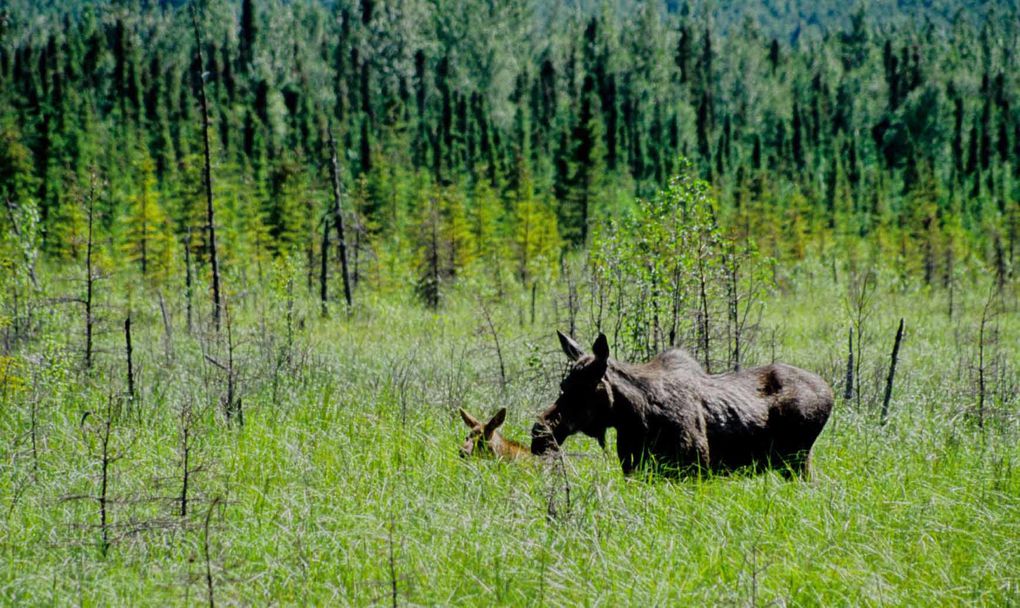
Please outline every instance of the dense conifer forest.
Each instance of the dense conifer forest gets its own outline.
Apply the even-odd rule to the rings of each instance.
[[[846,3],[593,3],[436,1],[259,3],[212,0],[194,3],[78,2],[39,8],[16,2],[3,12],[0,77],[5,248],[35,242],[49,259],[80,257],[87,223],[85,197],[94,179],[97,241],[152,282],[164,281],[189,257],[206,261],[210,247],[204,207],[202,85],[207,99],[212,180],[223,268],[285,255],[301,260],[308,278],[315,276],[334,221],[329,141],[336,138],[344,227],[355,280],[389,281],[411,272],[419,287],[433,276],[443,285],[483,267],[524,282],[556,271],[561,251],[584,246],[598,221],[630,215],[635,197],[649,197],[666,184],[683,157],[712,185],[722,224],[778,259],[825,256],[865,244],[933,283],[961,259],[1007,274],[1017,259],[1020,118],[1017,11],[1010,3],[850,6]]]

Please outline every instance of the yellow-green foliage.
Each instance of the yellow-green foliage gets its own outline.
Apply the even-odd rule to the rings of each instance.
[[[530,180],[524,180],[519,189],[517,198],[513,203],[513,242],[515,254],[515,270],[520,281],[527,285],[536,280],[556,277],[558,258],[561,246],[556,215],[548,201],[537,198],[534,192]]]
[[[21,360],[12,356],[0,355],[0,398],[6,399],[24,390],[26,384],[24,376],[24,366]],[[0,330],[9,324],[4,318],[0,318]]]
[[[502,262],[505,247],[503,237],[504,209],[497,192],[493,189],[487,179],[482,178],[477,181],[473,190],[470,213],[471,230],[473,235],[474,248],[473,257],[475,262],[493,273]]]
[[[126,238],[123,248],[128,257],[138,268],[144,277],[157,283],[165,281],[173,269],[174,252],[176,248],[171,223],[160,202],[158,186],[154,170],[154,162],[145,153],[137,164],[137,175],[142,188],[129,199],[129,210],[123,220],[126,225]]]

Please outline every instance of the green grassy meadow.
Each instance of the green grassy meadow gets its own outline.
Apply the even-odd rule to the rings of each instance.
[[[54,306],[43,317],[43,337],[8,360],[0,411],[0,603],[8,605],[312,605],[619,606],[623,605],[884,606],[1012,605],[1020,603],[1020,424],[1016,394],[1020,329],[1015,304],[994,318],[985,412],[975,412],[976,333],[983,303],[982,288],[960,299],[950,320],[944,295],[883,282],[866,335],[862,403],[841,399],[846,353],[845,289],[801,268],[791,275],[799,289],[770,294],[749,361],[781,360],[821,373],[841,396],[816,447],[812,481],[787,481],[776,473],[681,480],[623,477],[611,441],[605,454],[591,439],[573,437],[562,463],[461,460],[457,449],[466,434],[457,407],[485,417],[505,405],[510,412],[503,434],[525,443],[534,415],[553,399],[563,365],[553,331],[565,321],[552,295],[540,299],[535,322],[526,317],[526,296],[509,296],[490,308],[508,379],[501,385],[497,352],[477,298],[465,287],[439,312],[365,293],[353,315],[321,318],[314,297],[268,285],[258,298],[241,293],[231,297],[231,330],[244,425],[225,420],[223,407],[224,373],[202,355],[223,363],[224,338],[185,329],[181,296],[167,293],[169,340],[155,294],[131,294],[137,399],[131,403],[112,394],[125,391],[122,336],[113,311],[127,305],[127,294],[110,295],[93,372],[80,371],[81,319],[74,306]],[[887,425],[878,424],[881,393],[898,316],[908,324]],[[106,548],[100,526],[101,440],[109,412]],[[188,513],[180,515],[186,425],[188,429]],[[595,331],[583,326],[578,335],[588,344]]]

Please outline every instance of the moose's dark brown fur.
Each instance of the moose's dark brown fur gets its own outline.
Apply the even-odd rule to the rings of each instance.
[[[727,471],[746,466],[767,467],[807,475],[812,445],[824,427],[833,406],[833,392],[826,382],[811,372],[779,363],[737,372],[710,375],[683,350],[667,350],[643,365],[628,364],[609,359],[609,345],[602,333],[595,341],[592,354],[585,354],[575,341],[559,332],[562,349],[574,364],[562,383],[560,397],[540,417],[532,432],[532,454],[543,454],[557,449],[567,437],[580,431],[604,443],[606,429],[616,428],[618,455],[625,474],[645,465],[682,473],[704,470]]]

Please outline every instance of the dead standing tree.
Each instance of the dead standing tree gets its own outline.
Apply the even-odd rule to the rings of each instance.
[[[321,218],[322,226],[322,233],[319,280],[320,293],[321,315],[324,317],[328,315],[328,265],[329,237],[330,220],[329,222],[328,212]]]
[[[186,319],[187,331],[190,336],[194,333],[192,295],[193,293],[193,279],[191,257],[191,229],[189,226],[184,241],[185,271],[185,290],[186,312]]]
[[[990,330],[989,325],[998,313],[997,305],[998,283],[989,288],[989,292],[982,309],[982,313],[979,323],[977,363],[977,420],[979,428],[984,428],[988,387],[988,349],[994,341],[995,336],[990,336]]]
[[[854,340],[853,342],[854,330],[852,324],[848,332],[848,352],[843,399],[848,402],[853,398],[854,390]]]
[[[861,406],[863,352],[868,323],[874,311],[874,297],[876,289],[876,280],[874,271],[869,269],[862,274],[853,274],[848,283],[848,290],[845,303],[851,324],[851,334],[856,345],[856,351],[849,359],[853,364],[853,368],[847,373],[848,381],[852,383],[857,407]],[[848,389],[844,395],[850,394]]]
[[[244,425],[243,407],[239,389],[240,373],[236,356],[236,349],[237,345],[234,339],[232,323],[229,308],[224,306],[225,313],[226,345],[226,360],[222,362],[208,353],[204,353],[204,359],[224,373],[226,385],[226,391],[220,400],[223,412],[228,422],[236,420],[240,427]]]
[[[173,481],[179,489],[172,496],[174,511],[181,521],[180,524],[183,528],[188,526],[187,518],[197,513],[197,506],[209,497],[196,490],[198,478],[207,471],[207,467],[215,464],[207,461],[202,462],[201,439],[201,424],[204,414],[194,406],[195,399],[190,394],[181,400],[177,414],[177,435],[178,475]]]
[[[500,391],[505,394],[507,387],[507,375],[502,346],[501,345],[498,330],[493,321],[491,313],[488,307],[483,299],[479,299],[479,307],[486,324],[486,328],[492,339],[499,366]]]
[[[196,78],[203,123],[204,163],[204,183],[206,198],[206,229],[208,236],[208,244],[212,274],[213,303],[214,311],[214,325],[217,332],[220,331],[222,308],[220,277],[217,253],[211,167],[210,132],[208,102],[205,87],[205,78],[207,74],[204,69],[204,58],[202,50],[202,41],[196,4],[192,1],[191,8],[191,15],[194,34],[197,71]]]
[[[343,218],[340,172],[336,144],[331,128],[329,138],[331,157],[330,168],[334,201],[333,208],[333,224],[337,233],[338,245],[338,252],[340,260],[345,300],[349,313],[353,305],[347,256],[347,249]],[[327,255],[324,249],[323,256]]]
[[[82,438],[90,457],[95,458],[99,469],[98,489],[96,494],[89,494],[66,496],[62,499],[66,501],[87,500],[95,501],[98,509],[99,522],[96,526],[100,534],[99,545],[100,554],[105,558],[112,543],[112,524],[110,520],[110,507],[115,501],[110,497],[111,474],[111,466],[125,455],[126,447],[116,450],[113,445],[114,441],[113,429],[115,416],[114,396],[110,394],[107,399],[105,410],[98,416],[87,410],[81,418],[80,427]]]
[[[135,373],[133,359],[133,349],[131,329],[131,314],[129,310],[124,323],[125,350],[126,368],[127,396],[130,405],[134,406],[137,399],[135,380]]]
[[[92,369],[93,359],[93,332],[95,319],[94,314],[94,299],[95,283],[97,279],[93,263],[94,229],[96,177],[94,170],[90,176],[90,186],[87,205],[87,237],[85,266],[86,274],[85,278],[86,292],[84,301],[85,311],[85,360],[84,364],[86,371]]]
[[[890,405],[896,369],[900,348],[904,333],[904,319],[900,318],[898,328],[891,357],[889,372],[887,378],[881,413],[881,424],[885,425],[888,420],[889,405]]]
[[[192,462],[194,417],[190,401],[185,403],[181,409],[179,416],[179,451],[181,462],[181,488],[178,501],[179,505],[179,516],[183,518],[187,517],[190,497],[189,493],[192,483],[192,476],[195,471]]]

